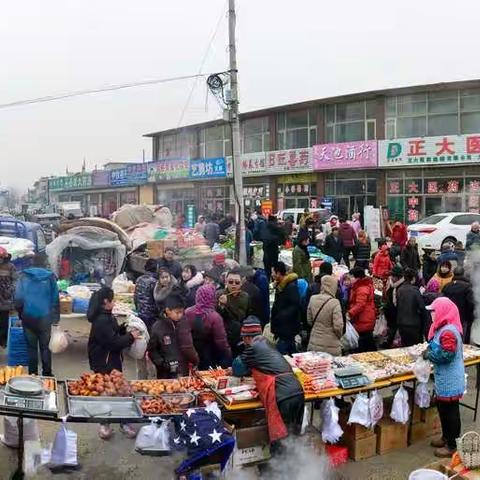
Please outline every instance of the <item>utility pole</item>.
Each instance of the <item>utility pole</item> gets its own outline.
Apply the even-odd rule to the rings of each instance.
[[[240,155],[241,150],[240,135],[240,131],[238,89],[238,76],[236,54],[236,39],[235,37],[236,23],[235,0],[229,0],[229,9],[228,13],[229,21],[229,51],[231,100],[230,105],[230,121],[232,132],[232,146],[233,168],[234,186],[236,205],[236,211],[237,233],[238,237],[236,242],[237,248],[236,256],[241,266],[246,264],[246,249],[245,220],[243,194],[243,182]]]

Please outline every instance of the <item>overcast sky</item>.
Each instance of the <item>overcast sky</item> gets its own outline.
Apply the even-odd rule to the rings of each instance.
[[[455,3],[442,0],[366,1],[270,0],[237,0],[238,14],[237,38],[240,79],[241,110],[246,111],[279,104],[388,87],[478,78],[478,23],[480,4],[474,0]],[[99,0],[95,1],[51,0],[0,0],[0,105],[13,101],[117,84],[198,73],[203,56],[221,14],[227,11],[226,0]],[[0,110],[0,157],[2,168],[0,183],[25,188],[41,175],[63,174],[67,166],[71,171],[80,169],[84,158],[89,169],[109,161],[141,160],[143,148],[150,159],[151,145],[141,134],[178,126],[193,80],[170,83],[65,100]],[[207,100],[204,82],[198,81],[182,123],[188,124],[218,117],[221,111],[213,99]],[[227,20],[224,16],[203,69],[206,73],[227,69]]]

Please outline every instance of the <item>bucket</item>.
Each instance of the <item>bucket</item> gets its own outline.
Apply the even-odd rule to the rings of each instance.
[[[414,471],[409,475],[408,479],[411,480],[448,480],[448,477],[442,473],[438,471],[429,469],[419,469]]]

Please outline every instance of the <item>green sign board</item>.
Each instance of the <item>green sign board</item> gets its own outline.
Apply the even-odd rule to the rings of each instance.
[[[92,187],[92,174],[80,174],[78,175],[74,175],[61,177],[57,177],[49,179],[49,190],[53,191],[60,190],[75,190],[88,188]]]

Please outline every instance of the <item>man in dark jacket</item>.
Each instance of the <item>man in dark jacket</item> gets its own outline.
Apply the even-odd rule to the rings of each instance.
[[[263,231],[263,238],[259,239],[263,242],[264,262],[265,270],[270,279],[272,266],[278,262],[279,247],[284,241],[284,234],[281,228],[278,224],[276,217],[272,216],[269,216],[267,223]]]
[[[345,217],[341,217],[340,220],[339,235],[342,240],[344,249],[343,250],[343,258],[346,266],[350,269],[350,255],[354,252],[357,236],[354,229],[351,224],[347,222]]]
[[[415,284],[416,278],[416,271],[407,268],[404,272],[404,282],[399,287],[397,291],[397,323],[403,347],[407,347],[423,342],[426,325],[429,320],[424,301],[419,289]]]
[[[333,227],[331,233],[326,237],[325,242],[323,249],[324,253],[335,259],[336,263],[340,263],[343,257],[344,253],[344,247],[343,242],[339,234],[339,227]]]
[[[457,267],[454,270],[454,276],[452,282],[451,282],[445,286],[442,292],[444,296],[450,299],[458,308],[463,329],[463,339],[465,344],[469,344],[471,327],[474,320],[474,307],[475,307],[473,290],[470,281],[465,277],[465,273],[463,267]]]
[[[182,272],[182,266],[175,258],[175,248],[171,247],[165,247],[164,257],[158,261],[158,269],[163,268],[167,269],[170,273],[173,276],[179,281],[181,280]]]
[[[295,336],[299,334],[301,329],[301,308],[302,304],[297,283],[298,276],[293,273],[287,274],[286,265],[282,262],[278,262],[272,269],[272,276],[275,282],[275,299],[271,313],[271,331],[277,340],[277,347],[280,353],[290,355],[296,352],[295,340]]]
[[[414,237],[411,237],[402,251],[400,257],[400,263],[404,269],[409,268],[417,272],[419,272],[421,266],[419,254],[418,250],[418,246]]]
[[[388,330],[387,338],[385,344],[385,348],[391,348],[398,328],[397,323],[398,297],[398,288],[404,283],[403,270],[400,265],[395,265],[390,273],[385,293],[385,297],[384,301],[383,310],[387,324]]]
[[[263,328],[268,322],[268,309],[265,309],[264,300],[263,296],[260,290],[253,282],[255,272],[252,267],[245,267],[242,272],[242,280],[243,278],[242,290],[248,294],[249,298],[249,309],[248,314],[259,318]]]
[[[215,218],[207,217],[207,221],[204,232],[204,236],[209,246],[213,248],[213,245],[219,241],[220,229],[218,223],[215,222]]]
[[[422,257],[422,275],[424,283],[427,284],[431,278],[435,275],[438,267],[437,260],[437,255],[434,249],[428,249],[424,248],[424,254]]]
[[[471,231],[467,233],[466,239],[466,243],[465,248],[467,252],[471,250],[476,249],[480,247],[480,226],[479,222],[473,222],[471,226]]]
[[[148,259],[145,265],[146,274],[139,277],[136,282],[134,296],[134,301],[137,311],[138,316],[145,324],[149,332],[150,332],[154,323],[158,318],[159,312],[154,297],[154,290],[158,279],[157,272],[157,262],[152,259]]]

